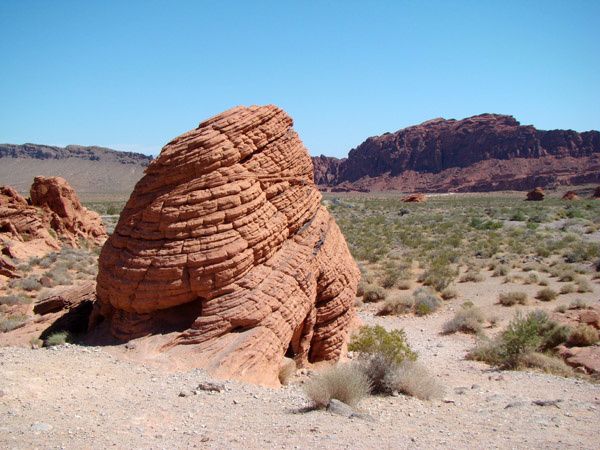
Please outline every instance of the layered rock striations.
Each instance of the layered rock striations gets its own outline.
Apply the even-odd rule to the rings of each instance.
[[[487,191],[513,189],[524,190],[533,188],[539,185],[546,186],[592,183],[600,181],[600,132],[594,131],[580,133],[570,130],[538,130],[532,126],[523,126],[511,116],[492,114],[483,114],[460,120],[435,119],[399,131],[369,138],[350,152],[347,160],[332,160],[327,163],[321,161],[319,179],[331,186],[343,185],[347,188],[358,188],[376,190],[428,191],[433,192],[456,191]],[[332,168],[330,173],[322,173],[327,164]]]
[[[208,368],[214,375],[233,377],[269,384],[277,384],[277,373],[284,356],[292,357],[300,364],[337,359],[343,350],[350,324],[359,272],[333,219],[320,203],[321,196],[314,183],[311,160],[286,113],[275,106],[234,108],[210,119],[168,143],[148,168],[125,206],[115,230],[101,252],[97,288],[98,302],[91,321],[107,320],[115,337],[128,339],[151,333],[178,330],[177,335],[162,349],[174,351],[189,348],[198,366]]]

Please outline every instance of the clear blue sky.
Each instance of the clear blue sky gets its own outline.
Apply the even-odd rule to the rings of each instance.
[[[196,126],[199,121],[236,105],[275,103],[294,117],[295,126],[311,153],[342,156],[369,136],[395,130],[436,117],[460,118],[485,112],[505,113],[541,128],[600,129],[600,1],[350,1],[83,1],[58,1],[0,0],[0,142],[97,145],[156,154],[168,140]]]

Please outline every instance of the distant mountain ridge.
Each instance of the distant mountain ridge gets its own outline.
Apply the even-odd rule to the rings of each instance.
[[[519,189],[529,189],[538,185],[549,186],[600,182],[600,131],[577,132],[572,130],[539,130],[530,125],[522,125],[512,116],[493,114],[482,114],[460,120],[438,118],[391,133],[370,137],[351,151],[346,159],[314,157],[315,179],[318,185],[334,187],[338,189],[424,191],[436,192],[451,191],[481,191]]]
[[[10,185],[22,192],[27,192],[35,176],[62,176],[71,184],[78,193],[86,197],[102,196],[106,194],[119,194],[123,196],[128,196],[135,184],[141,177],[145,168],[152,160],[152,156],[131,152],[123,152],[103,147],[71,145],[63,147],[27,143],[22,145],[8,144],[0,144],[0,185]]]

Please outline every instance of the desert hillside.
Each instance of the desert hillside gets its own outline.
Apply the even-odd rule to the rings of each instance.
[[[18,145],[8,144],[0,144],[0,184],[14,186],[19,192],[27,192],[35,176],[60,176],[68,180],[75,190],[87,199],[96,196],[116,195],[120,194],[126,198],[133,189],[134,185],[141,177],[145,168],[153,157],[137,153],[122,152],[106,148],[93,146],[88,147],[72,145],[63,148],[45,145],[29,144]]]

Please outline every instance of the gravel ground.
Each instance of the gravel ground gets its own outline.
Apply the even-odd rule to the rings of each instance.
[[[135,361],[128,358],[126,346],[90,347],[67,345],[45,349],[0,347],[0,448],[124,448],[176,449],[181,448],[395,448],[600,448],[600,385],[574,378],[568,379],[532,372],[497,371],[482,363],[464,360],[464,355],[475,344],[475,338],[465,334],[441,335],[442,325],[466,299],[499,315],[503,327],[516,310],[499,306],[488,293],[501,290],[500,279],[490,279],[483,283],[465,283],[460,286],[461,297],[446,303],[439,312],[427,317],[375,317],[373,304],[359,312],[363,323],[377,323],[389,328],[405,328],[410,345],[419,353],[419,358],[446,388],[444,399],[424,401],[405,396],[368,398],[358,406],[364,416],[348,418],[323,411],[301,412],[309,404],[302,393],[302,376],[291,385],[276,390],[227,380],[224,392],[209,392],[196,389],[199,383],[210,380],[202,370],[176,371],[163,361]],[[533,403],[542,401],[552,403],[544,406]],[[554,308],[556,302],[543,307]]]

